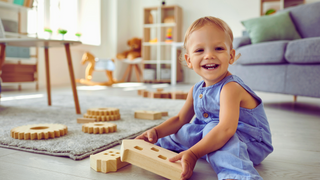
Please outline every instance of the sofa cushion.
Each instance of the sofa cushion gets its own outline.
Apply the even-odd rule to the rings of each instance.
[[[268,42],[256,44],[253,44],[241,47],[237,49],[236,54],[241,53],[241,54],[240,58],[236,61],[236,63],[241,64],[280,64],[287,63],[287,62],[284,57],[285,52],[287,44],[290,41],[276,41],[272,42]]]
[[[242,36],[244,37],[240,37],[234,38],[233,43],[233,49],[236,49],[243,46],[251,44],[251,39],[247,36]]]
[[[280,13],[277,13],[272,15],[264,16],[243,21],[242,22],[249,34],[252,44],[269,41],[284,40],[290,40],[299,39],[301,38],[297,31],[296,30],[295,26],[292,21],[288,11]]]
[[[318,38],[307,38],[299,40],[290,41],[287,46],[287,49],[285,53],[285,57],[288,62],[293,63],[298,63],[302,64],[311,63],[320,63],[320,37],[316,37]]]
[[[261,65],[230,65],[228,70],[233,74],[239,76],[248,86],[254,90],[259,91],[271,92],[278,93],[283,93],[285,88],[285,83],[287,64],[271,65],[263,65],[259,64]]]
[[[302,38],[315,37],[320,37],[320,22],[319,24],[320,18],[320,2],[313,2],[315,3],[306,4],[284,9],[283,12],[288,11],[290,11],[290,15],[293,22],[294,23],[297,30],[301,36]]]

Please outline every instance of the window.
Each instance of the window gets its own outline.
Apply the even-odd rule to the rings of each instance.
[[[38,38],[46,38],[46,32],[44,32],[44,28],[50,28],[52,31],[51,39],[62,39],[62,35],[57,32],[60,28],[68,31],[63,37],[64,39],[73,40],[78,40],[78,37],[74,34],[78,33],[82,33],[80,40],[83,44],[96,45],[101,45],[101,27],[100,23],[101,21],[100,0],[37,0],[34,5],[37,10],[31,11],[28,12],[28,33],[38,33]]]

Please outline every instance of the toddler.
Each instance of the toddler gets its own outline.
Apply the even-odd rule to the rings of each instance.
[[[173,162],[181,160],[182,166],[181,180],[190,178],[193,172],[196,162],[200,158],[205,158],[217,174],[219,180],[226,179],[251,180],[261,180],[262,178],[254,167],[267,157],[273,150],[271,142],[271,135],[266,115],[263,107],[262,100],[238,77],[231,74],[228,70],[229,64],[233,64],[237,58],[232,45],[233,39],[233,35],[231,30],[227,24],[219,18],[211,17],[204,17],[197,20],[190,26],[185,35],[184,46],[186,53],[184,57],[188,67],[192,69],[204,79],[196,84],[190,89],[185,103],[179,113],[156,127],[151,129],[136,137],[173,151],[180,152],[177,156],[170,158],[169,161]],[[192,123],[189,123],[195,114],[196,116]]]

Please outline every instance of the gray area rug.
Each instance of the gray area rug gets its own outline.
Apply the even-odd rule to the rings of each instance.
[[[81,111],[84,114],[88,108],[99,107],[114,107],[120,109],[121,119],[117,121],[110,122],[117,124],[117,132],[106,134],[88,134],[81,131],[83,125],[77,123],[76,119],[83,116],[75,113],[74,103],[72,95],[52,95],[52,106],[48,106],[46,97],[30,99],[14,100],[0,102],[0,147],[8,148],[31,152],[57,156],[61,156],[68,157],[74,160],[80,160],[86,158],[92,154],[105,150],[120,144],[122,139],[133,138],[144,131],[161,123],[168,118],[171,117],[179,112],[185,101],[183,100],[155,99],[151,99],[139,97],[135,98],[121,97],[85,96],[79,96]],[[48,123],[63,124],[68,127],[68,131],[67,135],[57,138],[45,140],[21,140],[15,139],[10,136],[10,130],[16,127],[26,125],[41,124]],[[164,117],[160,120],[142,120],[134,118],[134,110],[145,110],[168,111],[169,116]]]

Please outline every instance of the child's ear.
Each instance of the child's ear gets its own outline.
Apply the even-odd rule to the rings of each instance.
[[[230,52],[230,57],[229,64],[233,64],[235,61],[235,51],[233,48]]]
[[[184,56],[188,67],[191,69],[193,68],[190,60],[190,56],[186,53]]]

